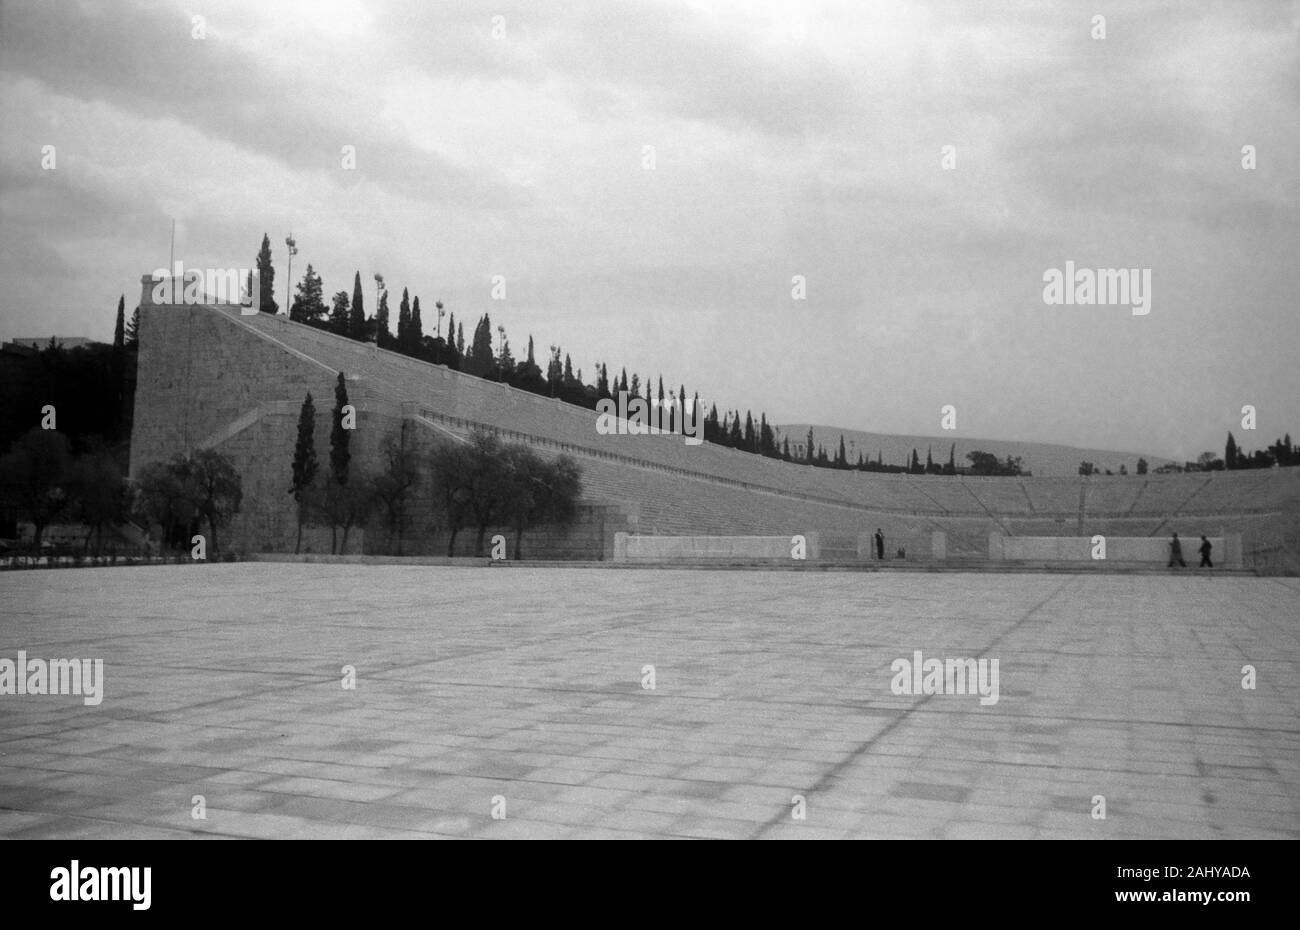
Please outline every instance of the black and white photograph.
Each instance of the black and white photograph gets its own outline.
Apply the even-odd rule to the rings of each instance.
[[[0,0],[0,831],[18,897],[46,907],[128,915],[183,898],[186,856],[277,862],[282,846],[206,840],[295,841],[325,882],[343,881],[335,850],[380,862],[397,840],[870,840],[869,858],[915,840],[958,862],[999,850],[1023,865],[1077,853],[1104,865],[1050,876],[1056,908],[1094,900],[1113,911],[1196,904],[1232,921],[1249,912],[1261,841],[1300,839],[1300,4],[1286,0],[102,0]]]

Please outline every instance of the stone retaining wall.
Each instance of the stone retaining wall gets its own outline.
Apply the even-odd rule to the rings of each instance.
[[[989,559],[996,561],[1024,561],[1041,562],[1064,561],[1102,561],[1093,557],[1095,545],[1092,537],[1043,537],[1025,536],[1013,537],[991,534],[989,538]],[[1170,553],[1170,537],[1126,537],[1106,536],[1105,541],[1105,561],[1167,565]],[[1211,558],[1216,566],[1236,569],[1242,567],[1242,546],[1240,533],[1207,537],[1213,547]],[[1180,535],[1182,557],[1190,566],[1200,563],[1199,547],[1201,543],[1199,535]]]

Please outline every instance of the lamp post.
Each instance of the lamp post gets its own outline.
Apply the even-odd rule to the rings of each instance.
[[[445,314],[444,306],[441,301],[437,301],[435,305],[437,312],[436,337],[440,339],[440,334],[441,320]]]
[[[292,280],[292,259],[298,252],[295,241],[291,233],[285,239],[288,251],[288,266],[286,274],[286,296],[285,313],[289,315],[290,305],[290,291]]]

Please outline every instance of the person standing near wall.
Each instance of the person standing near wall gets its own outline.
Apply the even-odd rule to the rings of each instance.
[[[1212,549],[1212,545],[1206,536],[1201,536],[1202,543],[1199,549],[1201,557],[1200,567],[1204,567],[1213,568],[1213,564],[1210,557]]]
[[[1181,550],[1181,544],[1177,533],[1173,532],[1170,544],[1170,557],[1168,567],[1174,567],[1175,563],[1182,567],[1186,567]]]
[[[876,552],[876,556],[878,560],[884,560],[884,537],[879,527],[874,536]]]

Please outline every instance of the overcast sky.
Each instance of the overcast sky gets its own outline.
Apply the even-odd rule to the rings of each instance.
[[[1228,428],[1250,449],[1300,429],[1300,214],[1300,11],[1287,1],[1056,2],[634,3],[249,2],[244,3],[0,2],[0,335],[110,335],[117,296],[138,303],[141,275],[167,262],[171,218],[177,221],[177,256],[191,267],[248,267],[268,231],[283,305],[287,232],[298,239],[294,279],[312,262],[329,293],[350,288],[359,269],[373,313],[375,271],[399,294],[404,285],[420,296],[428,332],[440,298],[467,328],[486,310],[521,358],[531,332],[541,357],[557,341],[590,381],[597,358],[775,419],[887,432],[938,434],[941,406],[956,406],[958,435],[1059,442],[1185,458],[1222,446]],[[1043,273],[1068,261],[1085,268],[1151,268],[1151,313],[1137,317],[1125,306],[1045,306]],[[1242,405],[1257,406],[1259,432],[1241,433]],[[506,277],[506,301],[491,300],[492,276]],[[792,276],[805,276],[807,299],[792,300]],[[1255,145],[1257,169],[1243,170],[1242,146]],[[56,146],[56,169],[42,170],[44,145]],[[355,171],[341,166],[346,145],[355,146]],[[1096,13],[1106,16],[1104,41],[1093,38]],[[946,145],[955,147],[956,168],[940,165]]]

